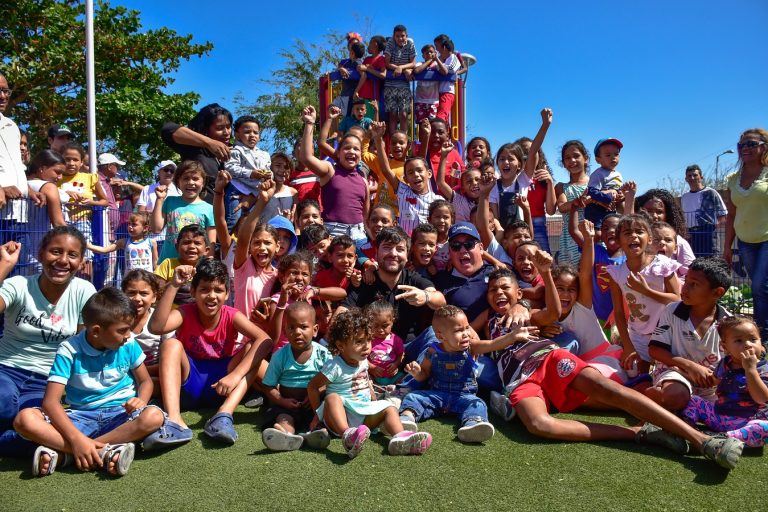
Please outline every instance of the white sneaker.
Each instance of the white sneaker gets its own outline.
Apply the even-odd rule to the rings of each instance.
[[[262,434],[262,441],[267,448],[273,451],[292,451],[297,450],[302,446],[304,439],[302,436],[288,433],[274,428],[266,428]]]
[[[326,449],[330,444],[331,438],[326,428],[316,430],[300,434],[304,439],[306,446],[313,449]]]
[[[401,422],[404,431],[414,432],[418,432],[419,431],[418,426],[415,420],[411,419],[402,419],[405,417],[401,417]]]
[[[388,447],[388,451],[390,455],[420,455],[426,452],[432,442],[432,438],[430,434],[425,432],[413,432],[403,431],[394,436],[389,442]]]
[[[504,395],[495,391],[490,391],[490,408],[492,412],[503,419],[508,422],[512,420],[516,415],[516,411],[509,401],[509,399]]]
[[[460,441],[471,443],[482,443],[492,438],[495,433],[495,429],[491,423],[483,421],[479,422],[469,422],[458,430],[458,437]]]

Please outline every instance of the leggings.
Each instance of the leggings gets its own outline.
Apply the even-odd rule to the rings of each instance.
[[[741,440],[749,447],[762,447],[768,439],[768,419],[747,418],[721,415],[716,412],[714,404],[705,400],[698,396],[692,395],[687,407],[681,413],[684,419],[692,425],[702,421],[707,427],[717,432],[725,432],[727,436]]]

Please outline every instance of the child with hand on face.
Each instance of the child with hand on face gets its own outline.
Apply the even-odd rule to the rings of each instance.
[[[440,161],[437,173],[437,186],[442,196],[453,204],[455,209],[457,221],[470,221],[470,213],[480,196],[480,182],[482,174],[489,169],[493,174],[493,163],[489,160],[483,161],[478,168],[472,167],[463,172],[458,180],[460,184],[460,190],[456,192],[446,180],[446,163],[448,157],[454,149],[452,142],[445,142],[440,150]]]
[[[309,406],[307,387],[309,383],[331,357],[327,349],[313,340],[318,334],[315,311],[310,303],[303,301],[292,304],[285,309],[285,332],[290,344],[275,352],[271,359],[262,383],[268,388],[268,396],[273,405],[267,410],[267,426],[262,433],[262,440],[266,447],[274,451],[290,451],[299,449],[304,443],[313,448],[324,449],[330,444],[330,438],[326,429],[322,428],[311,432],[307,430],[315,417],[313,410]]]
[[[751,318],[740,316],[726,318],[720,321],[717,328],[720,335],[722,346],[726,354],[715,369],[714,379],[717,384],[717,400],[713,403],[694,395],[681,414],[684,419],[694,426],[700,422],[704,423],[708,430],[724,433],[727,437],[739,440],[749,447],[763,447],[768,437],[768,366],[757,326]]]
[[[425,432],[405,431],[393,403],[385,400],[375,400],[374,390],[368,374],[368,358],[371,352],[371,334],[368,318],[358,310],[354,309],[338,314],[329,327],[328,336],[329,349],[334,356],[310,382],[307,389],[310,402],[318,417],[334,434],[342,438],[343,446],[350,458],[355,458],[362,450],[371,433],[371,429],[381,426],[386,433],[392,436],[388,444],[388,452],[392,455],[416,455],[425,453],[433,441],[431,435]],[[321,401],[320,389],[326,388],[325,398]]]
[[[358,287],[361,283],[362,277],[361,271],[355,268],[356,256],[356,246],[354,241],[346,235],[341,235],[332,240],[328,250],[332,264],[331,268],[320,270],[315,276],[313,280],[313,285],[321,287],[339,287],[345,290],[350,286]]]

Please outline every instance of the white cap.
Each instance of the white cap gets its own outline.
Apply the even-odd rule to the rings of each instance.
[[[124,166],[126,162],[117,159],[117,157],[110,153],[105,153],[100,155],[99,154],[97,161],[97,165],[102,166],[102,165],[115,164],[122,166]]]
[[[154,172],[156,173],[160,171],[162,169],[170,166],[174,168],[174,171],[177,167],[177,165],[171,160],[163,160],[155,167]]]

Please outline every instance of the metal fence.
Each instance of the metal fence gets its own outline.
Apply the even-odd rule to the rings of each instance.
[[[38,207],[28,200],[13,200],[0,211],[0,222],[0,244],[14,239],[22,244],[22,253],[18,264],[11,274],[33,275],[40,272],[40,266],[36,258],[39,243],[50,228],[47,207]],[[126,228],[130,211],[119,210],[102,207],[79,207],[74,216],[71,205],[62,206],[67,222],[80,229],[91,243],[98,246],[105,246],[111,242],[128,236]],[[122,250],[103,255],[89,252],[84,270],[79,276],[92,282],[97,289],[107,285],[119,286],[123,275],[125,258]],[[738,250],[734,249],[732,272],[733,286],[722,299],[723,305],[733,313],[753,314],[753,303],[750,280],[739,257]],[[552,254],[557,255],[561,231],[566,228],[560,215],[547,217],[547,232]],[[724,236],[724,228],[714,230],[716,252],[721,255]],[[686,239],[696,248],[695,234]]]

